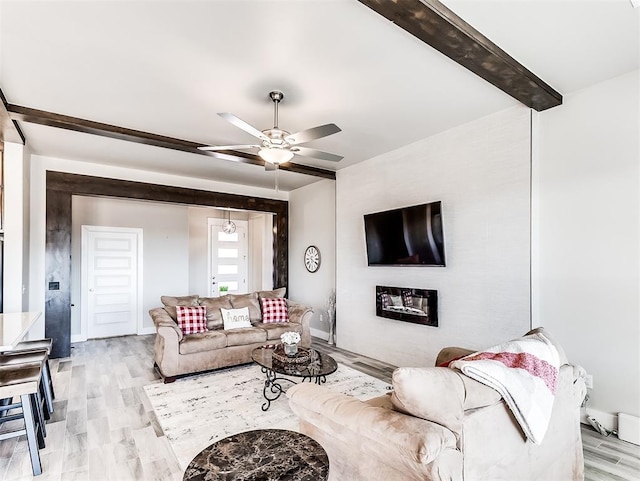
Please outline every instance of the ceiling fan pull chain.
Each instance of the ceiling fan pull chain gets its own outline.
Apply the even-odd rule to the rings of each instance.
[[[279,168],[278,164],[275,164],[275,189],[278,194],[279,192],[279,181],[278,183],[279,175]]]

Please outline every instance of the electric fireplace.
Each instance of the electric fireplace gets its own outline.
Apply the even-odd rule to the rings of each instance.
[[[376,316],[436,327],[438,327],[438,320],[437,290],[429,290],[412,288],[381,286],[376,286]]]

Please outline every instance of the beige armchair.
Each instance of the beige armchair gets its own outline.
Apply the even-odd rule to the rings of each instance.
[[[412,408],[420,417],[400,412],[389,394],[364,402],[313,384],[300,384],[289,389],[290,406],[300,419],[300,430],[318,441],[327,451],[330,461],[330,481],[382,480],[389,481],[500,481],[574,481],[584,479],[583,456],[579,416],[581,403],[586,392],[581,368],[569,364],[561,351],[561,365],[550,424],[542,443],[537,446],[528,440],[499,393],[453,369],[445,367],[396,369],[393,378],[394,389],[416,391],[422,404]],[[472,351],[456,348],[448,348],[441,351],[436,362],[438,366]]]

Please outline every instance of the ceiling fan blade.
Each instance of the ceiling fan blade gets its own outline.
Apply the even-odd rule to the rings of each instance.
[[[326,124],[324,125],[315,127],[298,132],[285,137],[285,141],[291,145],[295,145],[317,139],[331,135],[340,132],[341,130],[336,124]]]
[[[260,146],[256,145],[225,145],[223,146],[208,146],[198,147],[199,150],[207,151],[230,150],[243,149],[252,148],[256,148]]]
[[[296,154],[329,161],[338,162],[344,158],[338,155],[333,154],[310,148],[302,147],[295,147],[290,150]]]
[[[218,115],[237,127],[254,136],[262,140],[269,141],[270,139],[262,132],[248,123],[244,121],[236,116],[230,113],[218,113]]]

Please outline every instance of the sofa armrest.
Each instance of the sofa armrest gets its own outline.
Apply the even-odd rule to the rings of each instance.
[[[448,367],[448,363],[454,360],[465,356],[471,354],[475,351],[464,348],[458,347],[444,347],[439,353],[436,360],[435,365],[437,367]]]
[[[163,307],[150,309],[149,314],[153,321],[159,335],[170,338],[176,335],[179,343],[183,338],[183,334],[182,332],[176,323]]]
[[[287,299],[287,306],[289,317],[289,322],[294,323],[301,324],[302,328],[301,339],[301,345],[304,347],[311,347],[310,321],[313,316],[313,309],[310,307]]]
[[[456,438],[449,429],[429,421],[381,407],[370,405],[350,396],[334,392],[325,387],[312,384],[299,384],[287,390],[290,406],[301,421],[313,425],[336,439],[359,438],[359,445],[365,446],[369,454],[379,453],[386,458],[408,459],[413,463],[424,466],[435,460],[444,449],[456,449]]]

